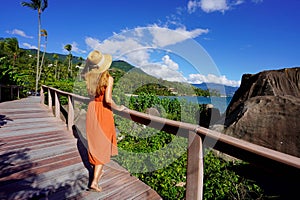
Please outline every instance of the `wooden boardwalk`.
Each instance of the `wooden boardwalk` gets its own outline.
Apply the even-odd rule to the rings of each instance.
[[[156,192],[128,172],[116,163],[112,161],[104,167],[104,175],[99,183],[104,190],[100,193],[87,191],[91,168],[87,160],[87,154],[83,139],[76,130],[68,131],[64,122],[54,117],[51,111],[44,105],[40,104],[40,97],[29,97],[24,99],[1,103],[0,104],[0,200],[5,199],[91,199],[114,199],[118,200],[125,199],[162,199]]]

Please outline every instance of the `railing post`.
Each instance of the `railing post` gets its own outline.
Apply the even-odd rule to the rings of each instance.
[[[41,92],[40,97],[41,97],[40,101],[43,106],[45,102],[45,101],[44,97],[45,99],[44,89],[42,85],[41,87]]]
[[[51,90],[52,89],[48,88],[48,105],[49,109],[52,109],[52,101]]]
[[[11,94],[10,99],[11,100],[13,100],[13,86],[10,86],[10,96]]]
[[[189,145],[188,152],[187,175],[186,197],[186,200],[202,200],[203,196],[203,180],[204,170],[203,165],[204,167],[203,158],[203,152],[202,141],[201,137],[194,132],[190,131],[188,141]]]
[[[68,96],[68,130],[72,130],[72,126],[74,125],[74,104],[73,99],[69,94]]]
[[[17,86],[17,97],[19,100],[20,97],[19,86]]]
[[[60,104],[58,95],[56,91],[54,91],[55,97],[55,114],[56,118],[60,118]]]

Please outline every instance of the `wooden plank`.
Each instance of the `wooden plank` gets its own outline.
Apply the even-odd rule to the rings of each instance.
[[[43,117],[33,118],[35,117],[28,118],[16,119],[12,121],[8,120],[7,119],[7,124],[16,123],[16,124],[27,123],[31,122],[34,123],[38,123],[53,122],[62,123],[62,121],[53,117],[54,116],[46,116],[48,117]]]
[[[73,187],[77,187],[78,189],[75,194],[82,191],[82,187],[86,187],[88,176],[88,174],[82,163],[78,163],[78,164],[66,166],[59,169],[55,169],[41,174],[34,174],[34,176],[23,179],[17,180],[15,182],[11,182],[2,187],[0,187],[0,191],[6,191],[5,195],[3,199],[40,199],[46,196],[51,196],[51,193],[55,193],[58,191],[63,190],[65,194],[68,194],[70,191],[68,186]],[[33,198],[34,195],[37,198]],[[54,197],[50,199],[55,199]],[[14,197],[16,198],[9,198]]]
[[[43,134],[39,133],[41,132],[35,133],[30,134],[30,136],[29,138],[27,134],[21,134],[16,136],[11,132],[10,131],[10,135],[6,137],[2,137],[1,140],[1,141],[6,143],[11,142],[12,142],[20,140],[24,141],[29,140],[31,140],[31,138],[41,138],[54,135],[65,135],[71,137],[69,138],[73,138],[69,135],[63,133],[66,133],[62,130],[58,130],[58,131],[47,132],[43,132]]]
[[[132,198],[132,200],[162,200],[162,198],[155,192],[151,189],[148,190],[137,196]]]
[[[0,150],[1,155],[4,152],[13,151],[17,148],[20,151],[30,150],[34,150],[38,149],[45,148],[66,143],[64,144],[73,145],[71,144],[75,145],[74,141],[70,140],[64,140],[60,141],[44,142],[34,144],[29,147],[25,145],[19,145],[18,147],[14,147],[2,148]]]
[[[79,158],[78,152],[71,152],[63,154],[41,160],[39,160],[30,164],[30,168],[28,168],[28,163],[24,163],[23,165],[19,164],[20,165],[10,167],[5,170],[2,170],[0,174],[0,182],[5,181],[12,179],[21,179],[26,178],[32,174],[33,173],[38,174],[42,172],[45,172],[45,170],[52,170],[49,166],[57,168],[57,163],[61,166],[66,165],[66,166],[74,159],[79,162],[81,162],[81,159],[77,159]],[[65,162],[64,165],[60,163]]]
[[[16,179],[23,179],[32,176],[32,174],[40,174],[45,172],[50,171],[54,169],[58,169],[69,165],[73,165],[78,163],[82,161],[80,157],[70,157],[70,158],[56,161],[58,160],[51,159],[53,162],[46,165],[41,166],[40,167],[38,163],[33,163],[32,166],[28,167],[27,169],[23,170],[25,166],[19,166],[22,168],[17,168],[17,173],[15,173],[5,176],[7,177],[0,178],[1,183],[0,184],[5,183],[4,181]]]
[[[48,127],[37,129],[26,130],[22,131],[23,130],[19,131],[15,131],[7,133],[1,133],[1,137],[16,136],[21,135],[25,135],[30,136],[32,134],[39,133],[43,133],[59,131],[63,130],[60,128],[62,127],[53,126],[52,127]]]
[[[50,122],[46,122],[45,120],[45,123],[27,122],[29,123],[14,123],[13,126],[10,126],[7,124],[2,127],[1,126],[0,134],[6,132],[16,131],[20,131],[30,129],[28,130],[43,128],[57,126],[65,127],[65,125],[64,124],[55,122],[56,121]]]
[[[117,199],[127,199],[125,198],[120,197],[120,193],[124,195],[130,193],[131,195],[131,191],[129,191],[128,187],[138,184],[138,179],[137,179],[133,177],[128,174],[124,174],[124,172],[121,177],[115,178],[111,181],[107,182],[103,184],[99,184],[102,186],[103,190],[101,193],[101,199],[108,199],[112,198],[113,195],[119,196],[119,198],[114,198]]]
[[[89,179],[89,170],[85,167],[89,166],[86,153],[83,145],[79,138],[75,138],[71,131],[67,131],[67,126],[60,119],[56,119],[52,112],[45,106],[40,106],[38,98],[28,98],[10,102],[4,104],[0,103],[0,110],[4,107],[6,117],[10,118],[4,126],[0,130],[0,156],[4,159],[0,161],[1,165],[0,180],[0,199],[77,199],[101,199],[104,195],[114,196],[114,193],[122,192],[128,198],[133,195],[127,191],[120,191],[121,186],[132,185],[136,189],[135,196],[139,196],[144,193],[148,194],[151,189],[135,177],[130,176],[130,173],[113,161],[104,166],[105,173],[100,182],[104,190],[103,192],[97,193],[86,191],[87,186]],[[152,193],[158,194],[153,189]]]
[[[41,148],[41,145],[45,144],[46,145],[54,145],[58,143],[66,142],[67,143],[68,141],[73,142],[73,139],[65,137],[63,134],[62,136],[46,137],[45,138],[32,141],[24,143],[25,142],[13,142],[9,144],[3,145],[0,147],[0,151],[5,151],[17,149],[28,148],[32,149],[37,148]]]
[[[29,116],[33,118],[51,117],[52,117],[52,114],[49,112],[44,112],[42,113],[25,114],[18,114],[6,115],[6,118],[7,116],[10,120],[23,119],[28,119]]]
[[[42,108],[33,107],[29,106],[31,107],[25,107],[21,106],[23,107],[6,108],[1,108],[1,114],[5,114],[5,115],[9,114],[20,113],[27,113],[42,112],[46,112],[40,109]]]

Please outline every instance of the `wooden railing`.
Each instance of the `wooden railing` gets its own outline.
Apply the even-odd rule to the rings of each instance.
[[[186,200],[202,199],[203,195],[203,175],[204,170],[203,161],[203,146],[209,147],[210,146],[219,151],[245,161],[273,172],[275,174],[279,172],[292,177],[296,174],[299,174],[300,164],[300,158],[267,148],[208,129],[198,126],[198,125],[175,121],[143,113],[128,109],[121,111],[114,110],[114,113],[138,123],[144,124],[150,127],[156,128],[178,136],[187,137],[189,142],[188,154],[187,173]],[[68,116],[67,125],[69,130],[71,130],[74,123],[74,101],[89,103],[89,98],[62,91],[43,85],[41,89],[41,103],[44,104],[45,92],[47,89],[48,97],[48,105],[51,110],[53,106],[55,107],[55,116],[60,117],[60,104],[59,97],[60,95],[68,97]],[[54,105],[52,103],[54,97]]]
[[[14,98],[15,97],[19,99],[20,95],[20,88],[22,87],[15,85],[6,85],[0,84],[0,102],[9,100],[13,100]],[[6,92],[3,90],[7,90]],[[3,96],[5,93],[5,97]]]

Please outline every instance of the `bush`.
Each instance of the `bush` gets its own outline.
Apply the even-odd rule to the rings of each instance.
[[[116,125],[120,132],[118,139],[119,155],[113,159],[134,175],[158,192],[163,199],[184,199],[186,190],[185,185],[186,181],[187,159],[187,139],[182,137],[172,135],[165,132],[144,126],[118,116],[115,116]],[[216,156],[210,149],[205,149],[204,166],[204,199],[258,199],[262,198],[262,189],[253,182],[242,177],[235,173],[233,169],[236,165],[244,165],[247,163],[226,161]],[[156,107],[164,110],[163,117],[175,120],[185,120],[186,122],[195,123],[194,113],[203,107],[175,99],[159,98],[154,95],[147,95],[142,93],[137,97],[131,97],[129,105],[131,109],[142,111],[150,107]]]

